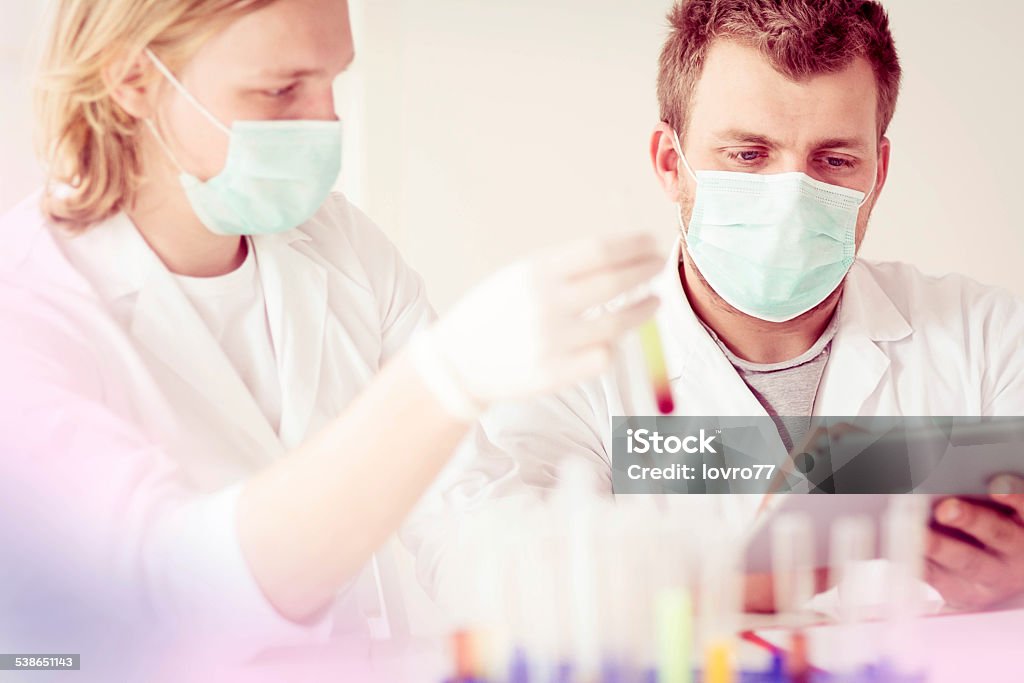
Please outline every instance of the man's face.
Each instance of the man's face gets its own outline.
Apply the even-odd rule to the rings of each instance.
[[[874,192],[861,209],[858,219],[856,239],[858,249],[866,231],[867,221],[884,180],[888,157],[888,140],[879,140],[877,132],[877,88],[870,62],[858,58],[840,72],[817,75],[797,83],[776,71],[757,50],[729,40],[717,40],[710,46],[702,75],[695,86],[681,144],[692,170],[720,170],[769,174],[798,171],[818,180],[868,193],[877,176]],[[687,224],[692,209],[696,184],[680,163],[675,191]]]
[[[353,61],[354,53],[347,3],[343,0],[280,0],[242,16],[207,41],[177,75],[184,87],[221,122],[228,126],[237,120],[309,119],[336,120],[333,86],[335,79]],[[163,79],[158,79],[156,117],[178,161],[189,171],[205,180],[219,173],[225,164],[229,138]],[[177,170],[168,165],[160,149],[150,150],[171,172],[164,180],[171,187],[177,187]]]

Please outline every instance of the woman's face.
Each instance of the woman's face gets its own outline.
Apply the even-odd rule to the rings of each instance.
[[[336,120],[332,86],[335,79],[352,62],[354,51],[346,0],[278,0],[266,7],[243,16],[206,42],[176,75],[184,87],[211,113],[226,126],[237,120],[301,119]],[[164,79],[156,90],[155,117],[178,162],[189,172],[204,180],[219,174],[225,162],[229,138]]]

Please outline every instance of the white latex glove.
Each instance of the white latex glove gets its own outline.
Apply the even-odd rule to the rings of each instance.
[[[598,307],[652,279],[663,268],[663,257],[651,235],[633,235],[589,239],[546,251],[502,269],[473,289],[418,340],[418,366],[432,377],[428,381],[454,411],[469,418],[495,401],[554,391],[602,372],[610,363],[613,343],[626,331],[651,318],[659,302],[650,296],[613,310]]]

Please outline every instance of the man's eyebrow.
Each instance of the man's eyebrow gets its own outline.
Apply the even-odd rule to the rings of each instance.
[[[855,137],[851,138],[846,138],[839,137],[824,139],[815,143],[812,147],[817,150],[830,149],[846,149],[856,151],[866,152],[870,149],[867,144],[863,139]]]
[[[277,67],[259,70],[258,76],[269,78],[296,79],[311,76],[318,76],[327,74],[326,69],[320,68],[282,68]],[[350,54],[346,59],[339,73],[348,69],[354,61],[354,54]]]
[[[258,75],[262,77],[287,79],[292,78],[300,78],[308,76],[323,74],[325,70],[317,68],[312,69],[308,68],[291,69],[272,68],[258,71]]]
[[[776,148],[780,146],[778,142],[765,135],[740,129],[730,129],[714,133],[719,142],[727,144],[749,144],[762,146],[770,148]],[[818,150],[833,149],[846,149],[851,151],[868,152],[870,148],[866,141],[859,137],[834,137],[820,140],[812,144],[812,149]]]
[[[739,129],[731,129],[718,132],[714,135],[720,142],[727,143],[733,143],[754,144],[773,148],[778,146],[776,142],[769,137],[756,133]]]

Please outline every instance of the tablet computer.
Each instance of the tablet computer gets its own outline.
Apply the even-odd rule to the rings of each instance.
[[[806,478],[805,493],[781,493],[768,505],[750,535],[745,553],[748,572],[771,572],[771,528],[774,518],[785,513],[804,513],[811,523],[813,555],[817,566],[828,567],[832,524],[844,516],[864,516],[874,525],[875,555],[881,556],[882,520],[893,495],[922,495],[934,499],[950,496],[966,497],[1009,515],[1009,509],[986,497],[991,478],[1006,472],[1024,474],[1024,419],[1020,418],[925,418],[917,420],[887,422],[884,429],[869,429],[859,420],[853,429],[842,429],[842,438],[818,440],[816,446],[791,455],[791,462],[779,469],[777,491],[802,490],[793,484],[793,478]],[[948,530],[932,521],[933,528],[955,534],[955,530]]]

